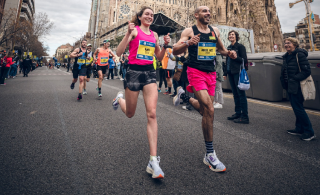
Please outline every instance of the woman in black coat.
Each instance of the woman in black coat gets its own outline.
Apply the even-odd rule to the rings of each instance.
[[[296,117],[295,129],[286,131],[290,134],[295,135],[299,135],[302,140],[309,141],[315,138],[315,135],[309,118],[303,106],[304,98],[301,89],[300,85],[300,81],[304,80],[311,75],[310,65],[307,59],[308,53],[306,50],[299,48],[299,43],[297,39],[289,37],[285,41],[285,48],[287,52],[283,57],[283,63],[280,80],[283,88],[287,90],[287,93],[292,107]],[[299,69],[300,64],[301,73]]]
[[[229,50],[233,50],[237,52],[237,57],[236,59],[232,59],[228,56],[226,60],[226,64],[224,67],[224,79],[227,75],[231,86],[234,99],[235,107],[235,114],[234,114],[226,119],[231,120],[232,120],[236,123],[248,124],[249,122],[248,109],[247,99],[245,91],[241,90],[237,87],[239,79],[240,74],[240,70],[243,63],[247,61],[246,49],[245,48],[242,44],[238,43],[239,39],[239,33],[233,30],[228,33],[228,40],[231,42],[231,46],[230,44],[227,49]]]

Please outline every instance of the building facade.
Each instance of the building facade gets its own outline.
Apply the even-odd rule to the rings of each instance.
[[[16,18],[18,18],[22,20],[32,21],[35,11],[35,0],[6,0],[5,6],[4,8],[5,12],[7,10],[16,10],[17,14],[16,13]]]
[[[56,50],[55,57],[59,58],[57,59],[64,58],[64,55],[69,55],[72,50],[73,50],[73,46],[68,43],[67,44],[59,46]]]
[[[296,38],[298,39],[300,43],[300,47],[306,49],[306,50],[310,50],[311,49],[310,44],[310,40],[308,23],[308,19],[307,17],[305,18],[299,22],[295,28],[295,30]],[[314,45],[315,45],[317,49],[320,49],[320,22],[319,15],[315,14],[314,13],[314,17],[315,19],[313,23],[313,32],[314,36],[313,37],[314,41]]]
[[[269,52],[274,50],[273,47],[276,43],[279,47],[279,51],[283,51],[283,41],[280,23],[276,11],[274,0],[211,0],[132,0],[92,0],[92,12],[89,24],[89,32],[91,32],[91,37],[95,37],[96,45],[97,46],[101,45],[104,38],[113,39],[122,35],[126,30],[125,26],[119,29],[117,27],[121,26],[131,19],[134,14],[143,6],[151,7],[155,13],[162,13],[175,21],[185,27],[189,27],[195,24],[194,10],[199,6],[204,5],[209,7],[212,16],[211,25],[223,25],[240,28],[253,29],[254,35],[255,51],[258,47],[261,52]],[[113,32],[108,34],[108,37],[101,37],[107,32]],[[117,31],[112,30],[117,28]]]

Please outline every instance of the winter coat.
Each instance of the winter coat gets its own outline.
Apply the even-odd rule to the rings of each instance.
[[[244,59],[244,63],[248,62],[247,61],[247,56],[245,47],[241,44],[237,42],[233,45],[229,45],[227,49],[236,51],[237,55],[237,58],[235,59],[231,59],[230,57],[230,68],[231,74],[239,74],[240,72],[240,65],[241,67]],[[226,63],[224,66],[224,76],[227,76],[227,64],[229,57],[227,57],[226,62]]]
[[[300,81],[304,80],[311,75],[310,65],[307,59],[308,53],[306,50],[300,48],[296,48],[295,51],[294,50],[290,56],[288,52],[286,54],[282,56],[283,58],[283,65],[282,65],[280,81],[281,81],[282,87],[288,91],[288,93],[295,94],[297,94],[300,87]],[[299,61],[301,71],[300,73],[298,64],[297,60],[297,56]]]

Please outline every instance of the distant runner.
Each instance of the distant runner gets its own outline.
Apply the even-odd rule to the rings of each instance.
[[[87,42],[86,40],[82,40],[81,42],[81,46],[80,48],[76,48],[70,55],[70,58],[75,58],[75,60],[73,68],[73,78],[72,83],[70,87],[72,89],[74,89],[74,86],[78,79],[78,76],[80,81],[79,86],[79,92],[77,100],[81,100],[82,98],[82,93],[84,84],[84,80],[86,75],[86,64],[87,60],[91,60],[90,59],[87,54]]]
[[[87,60],[86,63],[86,69],[87,67],[86,74],[84,84],[83,95],[87,95],[86,87],[86,83],[90,81],[90,78],[92,73],[93,57],[92,52],[93,54],[92,50],[91,52],[92,46],[91,44],[88,44],[87,47],[88,58],[90,58],[90,60]]]
[[[98,96],[101,97],[102,97],[101,89],[103,78],[109,68],[109,62],[108,64],[109,56],[109,55],[115,56],[109,47],[110,45],[110,44],[109,40],[104,40],[103,43],[104,44],[102,48],[98,48],[95,52],[93,56],[94,60],[94,62],[97,62],[97,69],[99,77],[97,90],[98,92]],[[97,56],[99,57],[96,57]]]

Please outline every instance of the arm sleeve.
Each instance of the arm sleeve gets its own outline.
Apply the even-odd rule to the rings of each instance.
[[[300,72],[293,77],[294,80],[299,81],[305,80],[305,79],[311,75],[310,65],[305,55],[301,53],[298,53],[298,57],[299,63],[301,70],[301,72]]]
[[[239,44],[238,49],[238,55],[236,59],[234,60],[240,63],[242,63],[242,59],[243,57],[245,63],[247,60],[247,56],[245,47],[241,44]]]

